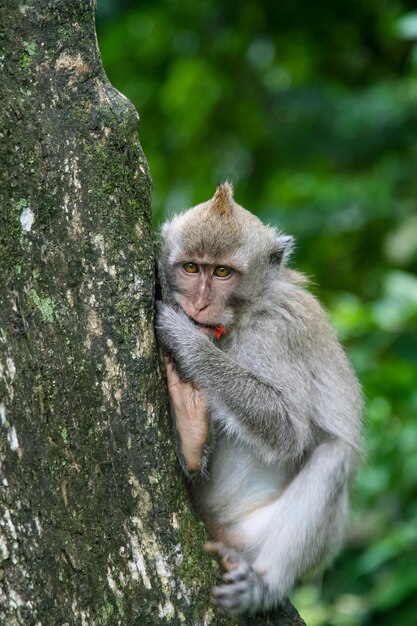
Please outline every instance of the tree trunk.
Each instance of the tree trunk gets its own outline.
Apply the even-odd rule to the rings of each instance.
[[[138,116],[132,105],[106,81],[96,44],[93,0],[0,0],[2,53],[0,266],[0,619],[1,625],[107,625],[302,624],[301,619],[289,607],[276,618],[220,618],[210,606],[209,592],[219,570],[203,552],[204,530],[191,511],[171,443],[165,383],[161,373],[153,331],[154,289],[154,258],[150,227],[150,176],[138,139]]]

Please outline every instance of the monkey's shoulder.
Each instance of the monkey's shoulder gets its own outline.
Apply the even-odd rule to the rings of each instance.
[[[304,368],[315,365],[319,355],[326,356],[327,362],[345,361],[345,357],[326,313],[315,296],[301,286],[285,281],[276,281],[269,290],[246,315],[241,317],[235,332],[231,333],[230,341],[223,346],[225,350],[248,362],[249,368],[255,368],[258,361],[262,370],[267,362],[270,367],[289,365],[297,363]]]
[[[327,313],[315,295],[305,288],[305,282],[295,282],[288,280],[286,275],[284,279],[278,279],[272,283],[271,287],[250,311],[249,318],[246,322],[246,326],[250,332],[258,332],[264,335],[270,333],[272,337],[278,333],[281,337],[290,336],[294,333],[302,335],[305,340],[312,334],[318,340],[322,335],[328,337],[334,335]]]

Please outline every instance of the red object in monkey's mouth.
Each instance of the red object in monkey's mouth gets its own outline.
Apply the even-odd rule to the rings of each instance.
[[[219,340],[223,334],[224,335],[226,332],[226,331],[225,327],[221,325],[216,325],[214,331],[215,329],[215,335],[217,340]]]

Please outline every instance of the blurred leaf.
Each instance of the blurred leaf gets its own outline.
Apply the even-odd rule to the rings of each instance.
[[[334,325],[337,330],[340,337],[345,338],[362,334],[372,328],[373,324],[369,309],[355,294],[350,294],[342,293],[332,303],[331,314],[331,318]]]
[[[388,273],[384,281],[384,297],[380,301],[375,303],[372,308],[373,317],[378,325],[385,330],[393,331],[398,330],[415,317],[417,320],[417,278],[407,273],[397,271]]]
[[[357,595],[349,594],[343,594],[338,599],[334,607],[334,611],[331,622],[335,626],[356,626],[362,623],[368,608],[367,602],[365,598]]]
[[[405,265],[417,257],[417,215],[409,215],[394,231],[388,234],[385,243],[385,248],[388,259],[397,264],[403,264]]]
[[[404,565],[400,576],[395,570],[385,570],[383,574],[378,578],[377,584],[369,595],[369,600],[370,604],[377,608],[378,612],[382,612],[395,607],[410,596],[414,595],[417,590],[417,579],[415,575],[415,563],[410,562]],[[410,616],[410,625],[413,625],[414,616]]]
[[[404,525],[394,530],[385,538],[377,542],[363,553],[359,561],[359,566],[362,572],[365,573],[378,569],[389,560],[397,557],[400,552],[407,552],[412,548],[417,548],[417,527],[413,524],[408,525]]]
[[[413,40],[417,39],[417,11],[413,11],[404,15],[396,21],[396,30],[398,36],[404,39],[409,39]]]

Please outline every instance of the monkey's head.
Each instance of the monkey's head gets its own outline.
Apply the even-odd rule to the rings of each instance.
[[[162,251],[160,263],[161,286],[164,300],[178,305],[210,335],[216,326],[231,327],[236,319],[237,310],[242,311],[246,304],[253,304],[268,287],[272,279],[277,276],[291,248],[292,238],[280,234],[276,229],[265,225],[256,217],[235,202],[231,183],[225,182],[218,186],[212,199],[175,216],[162,227]]]

